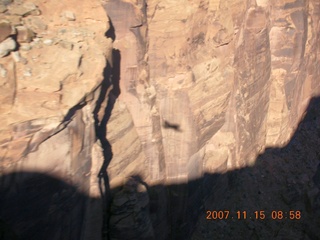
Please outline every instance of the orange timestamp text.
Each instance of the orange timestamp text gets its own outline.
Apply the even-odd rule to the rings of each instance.
[[[301,219],[302,216],[301,211],[297,210],[284,211],[280,210],[267,211],[263,210],[255,211],[251,212],[245,211],[232,211],[234,212],[227,210],[207,210],[206,213],[206,219],[209,220],[236,219],[235,220],[255,219],[258,220],[270,219],[273,220],[282,220],[286,219],[293,220],[297,220]]]

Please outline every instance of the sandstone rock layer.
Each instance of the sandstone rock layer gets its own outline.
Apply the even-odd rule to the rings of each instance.
[[[48,202],[42,213],[53,215],[47,222],[58,229],[50,239],[126,239],[139,236],[144,239],[187,239],[195,229],[195,239],[201,232],[201,226],[195,227],[206,200],[223,201],[217,194],[223,195],[240,178],[236,170],[257,165],[266,148],[280,148],[288,145],[306,111],[310,99],[319,95],[319,31],[320,3],[315,0],[249,0],[184,0],[170,1],[160,0],[52,1],[35,0],[31,2],[17,1],[0,1],[0,74],[0,144],[1,194],[1,204],[7,207],[0,212],[0,219],[23,239],[44,239],[44,232],[38,231],[41,214],[32,215],[34,220],[29,223],[28,215],[19,216],[19,211],[10,212],[15,196],[27,199],[33,208],[44,201]],[[316,187],[302,188],[312,206],[317,206],[310,196],[318,196]],[[303,193],[294,190],[282,198],[290,205]],[[314,153],[305,169],[316,167]],[[33,190],[25,191],[33,187],[39,188],[45,197]],[[73,219],[77,219],[72,226],[66,227]],[[70,230],[65,238],[60,233]],[[45,189],[53,184],[52,192]],[[63,218],[63,227],[57,227]],[[66,199],[66,205],[59,205]]]

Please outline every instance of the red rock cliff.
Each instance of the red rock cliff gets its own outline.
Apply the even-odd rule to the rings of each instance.
[[[52,230],[52,239],[60,239],[62,232],[68,231],[67,239],[98,239],[104,237],[125,239],[129,236],[138,236],[142,239],[166,239],[167,235],[179,240],[192,229],[197,209],[189,215],[187,210],[192,206],[196,209],[203,207],[202,200],[209,195],[204,193],[213,181],[205,177],[220,175],[257,164],[257,157],[267,149],[285,147],[296,132],[298,124],[304,115],[310,99],[319,94],[319,32],[320,4],[315,0],[246,0],[188,0],[166,1],[162,0],[54,1],[35,0],[31,2],[17,1],[0,1],[0,85],[1,113],[0,126],[1,192],[9,196],[1,202],[8,210],[15,199],[23,199],[28,193],[23,190],[38,187],[42,191],[31,191],[30,197],[38,199],[32,209],[45,200],[48,204],[41,212],[53,213],[46,224],[63,223]],[[33,228],[44,216],[35,212],[30,226],[26,216],[14,221],[10,215],[18,216],[20,208],[13,212],[3,210],[0,217],[25,239],[32,236],[44,239],[41,233],[36,234]],[[219,191],[226,190],[228,184],[222,176],[217,182],[223,186]],[[66,227],[71,221],[75,230]],[[52,184],[52,192],[46,192]],[[65,209],[63,202],[70,204]],[[52,196],[41,200],[41,196]]]

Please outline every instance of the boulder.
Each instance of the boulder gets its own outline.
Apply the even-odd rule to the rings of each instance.
[[[0,58],[1,58],[7,55],[16,48],[16,44],[15,40],[11,38],[7,38],[7,39],[0,43]]]
[[[10,23],[5,22],[1,22],[0,25],[0,42],[1,42],[10,36],[12,32],[12,28],[10,24]]]
[[[76,19],[75,14],[71,11],[65,11],[63,14],[63,16],[66,20],[71,21],[75,21]]]
[[[47,30],[48,26],[47,25],[43,20],[38,17],[34,17],[27,20],[29,21],[27,22],[29,27],[36,32],[40,31],[44,31]]]
[[[34,4],[29,2],[22,5],[16,5],[12,7],[10,7],[10,11],[9,9],[10,14],[15,15],[26,17],[26,16],[31,15],[36,16],[41,15],[41,13],[37,6]]]
[[[24,26],[19,26],[15,29],[17,29],[17,41],[20,43],[30,43],[33,39],[35,37],[35,33],[30,29]]]

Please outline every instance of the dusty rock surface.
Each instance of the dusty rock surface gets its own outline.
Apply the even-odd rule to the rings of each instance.
[[[110,55],[112,40],[104,36],[109,27],[108,18],[99,1],[60,1],[0,1],[3,10],[0,15],[1,55],[0,97],[1,101],[0,111],[1,115],[0,125],[1,193],[1,204],[0,217],[20,239],[79,239],[84,236],[101,237],[102,207],[97,177],[101,164],[95,149],[100,149],[96,146],[95,123],[92,114],[104,77],[103,73]],[[76,18],[69,22],[62,14],[66,11],[71,12]],[[97,214],[91,214],[93,208]],[[91,159],[96,156],[96,163]],[[87,200],[92,195],[91,201]],[[73,222],[73,218],[79,219]],[[82,227],[85,221],[86,227]]]

